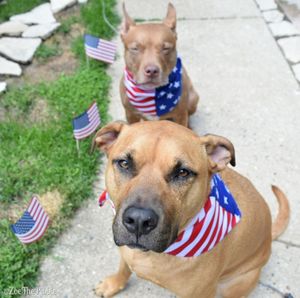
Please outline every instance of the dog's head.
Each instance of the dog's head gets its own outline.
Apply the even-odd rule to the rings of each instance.
[[[178,234],[198,211],[202,208],[208,196],[210,189],[210,180],[212,174],[225,168],[228,162],[234,165],[234,148],[230,141],[222,137],[211,135],[200,137],[187,128],[168,121],[138,122],[131,125],[119,122],[109,124],[97,132],[93,143],[108,155],[108,163],[106,171],[106,184],[108,192],[115,205],[116,213],[113,224],[113,231],[115,243],[119,246],[126,245],[133,248],[163,252],[176,238]]]
[[[129,16],[125,9],[125,5],[123,5],[124,18],[121,31],[121,37],[124,44],[125,52],[125,61],[127,69],[131,72],[136,83],[145,89],[153,89],[167,84],[169,75],[176,64],[177,55],[176,48],[176,12],[173,5],[169,4],[166,18],[164,19],[163,23],[136,24]]]

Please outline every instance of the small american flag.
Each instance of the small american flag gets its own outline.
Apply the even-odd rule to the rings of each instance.
[[[87,33],[84,37],[85,43],[85,49],[86,55],[92,58],[103,61],[107,63],[113,63],[115,58],[116,50],[116,43],[104,40],[93,36],[88,34]]]
[[[21,218],[14,224],[10,226],[13,232],[19,239],[22,243],[27,244],[34,242],[40,239],[44,234],[49,224],[49,218],[47,214],[39,202],[37,197],[33,196],[30,203],[28,207]]]
[[[93,133],[97,128],[100,124],[101,122],[98,109],[96,102],[93,102],[91,106],[88,109],[88,110],[73,119],[73,130],[75,139],[79,140],[87,137]]]

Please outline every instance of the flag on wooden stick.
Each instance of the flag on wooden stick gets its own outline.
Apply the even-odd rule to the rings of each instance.
[[[28,207],[21,218],[17,222],[11,226],[12,231],[18,238],[22,243],[27,244],[37,241],[43,236],[50,222],[49,217],[38,200],[37,196],[33,196]]]
[[[116,51],[116,43],[101,39],[88,34],[85,34],[84,38],[85,44],[85,51],[87,56],[92,58],[98,60],[108,63],[113,63],[115,59]]]
[[[73,119],[73,128],[74,136],[76,140],[80,140],[85,138],[91,135],[97,128],[99,126],[101,122],[97,104],[96,102],[93,102],[91,106],[83,113]]]

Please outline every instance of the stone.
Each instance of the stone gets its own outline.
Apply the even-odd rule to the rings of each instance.
[[[43,39],[45,39],[49,37],[60,25],[60,23],[53,23],[49,24],[43,24],[30,26],[27,30],[23,32],[22,37],[30,37],[32,38],[39,37]]]
[[[53,13],[56,13],[61,11],[68,7],[72,6],[72,5],[76,4],[77,0],[50,0],[51,5],[51,9]]]
[[[28,27],[28,26],[20,22],[15,21],[10,21],[0,24],[0,37],[1,35],[16,36],[20,36]]]
[[[298,35],[299,33],[299,31],[295,28],[293,24],[287,21],[281,21],[283,22],[275,23],[270,23],[269,26],[272,33],[275,37],[280,37]]]
[[[293,63],[297,63],[300,62],[300,36],[294,36],[296,37],[283,38],[278,40],[278,43],[282,49],[286,58],[291,62]]]
[[[83,4],[87,3],[89,1],[87,0],[78,0],[78,3]]]
[[[300,63],[293,65],[292,68],[294,72],[295,76],[299,83],[300,83]]]
[[[262,13],[264,18],[267,23],[274,23],[281,22],[283,20],[284,16],[280,11],[276,10],[272,10],[270,11],[266,11]]]
[[[0,75],[7,75],[20,76],[22,72],[22,70],[19,64],[16,63],[8,60],[2,57],[0,57]]]
[[[45,3],[37,7],[26,13],[17,15],[10,17],[11,22],[12,21],[17,21],[21,22],[25,24],[44,24],[55,23],[56,21],[51,10],[51,8],[50,3]]]
[[[257,3],[260,9],[261,10],[263,11],[268,10],[277,9],[277,5],[274,0],[256,0]]]
[[[6,91],[7,84],[5,83],[7,82],[0,82],[0,94]]]
[[[36,50],[41,43],[41,39],[37,38],[21,38],[7,37],[3,37],[5,38],[0,38],[0,53],[1,53],[7,57],[17,62],[25,63],[30,62]]]

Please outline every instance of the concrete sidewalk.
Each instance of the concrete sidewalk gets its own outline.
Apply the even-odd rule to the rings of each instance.
[[[201,98],[200,105],[196,114],[192,119],[192,128],[200,134],[209,132],[225,136],[231,140],[235,146],[237,158],[236,170],[250,178],[266,199],[274,216],[277,211],[277,202],[270,189],[270,184],[275,184],[281,187],[289,197],[292,211],[289,227],[282,237],[273,243],[273,253],[261,276],[261,283],[251,295],[252,298],[282,297],[275,289],[284,293],[291,292],[295,298],[300,296],[300,202],[299,198],[300,166],[300,89],[288,65],[270,32],[253,0],[217,0],[185,1],[173,0],[179,19],[177,26],[178,36],[178,52]],[[101,209],[97,207],[97,197],[104,185],[101,172],[95,190],[95,198],[84,206],[75,217],[70,228],[61,238],[58,243],[43,263],[41,269],[42,274],[38,285],[40,289],[51,288],[57,293],[54,297],[81,298],[95,297],[92,291],[93,287],[107,275],[116,272],[118,264],[118,251],[114,244],[111,229],[112,213],[108,205]],[[128,12],[132,17],[142,19],[162,18],[165,14],[168,1],[156,0],[131,0],[126,3]],[[133,276],[130,280],[128,286],[118,297],[174,297],[174,295],[154,285]],[[113,119],[125,119],[118,92],[118,84],[124,67],[122,46],[118,37],[120,57],[110,69],[113,80],[110,111]]]

